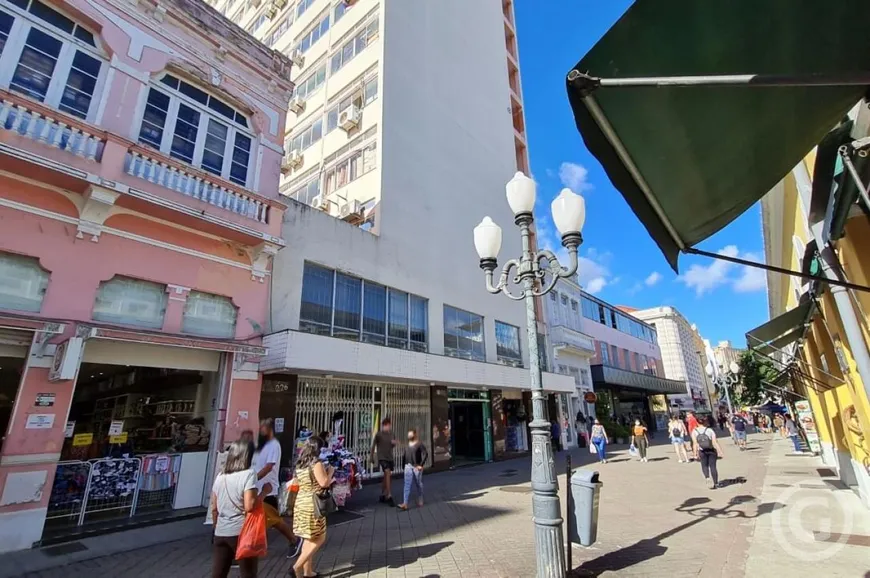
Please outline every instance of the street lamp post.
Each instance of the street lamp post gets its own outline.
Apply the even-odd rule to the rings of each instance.
[[[737,363],[732,361],[729,366],[729,371],[718,372],[711,363],[706,366],[706,372],[711,378],[716,387],[724,389],[729,412],[730,416],[734,413],[729,391],[732,386],[736,385],[739,381],[739,367]]]
[[[532,250],[531,231],[536,193],[536,186],[533,180],[518,171],[506,187],[507,198],[522,238],[522,253],[520,257],[508,260],[502,268],[498,282],[493,287],[493,274],[498,265],[497,258],[502,239],[502,229],[487,216],[474,230],[474,244],[480,258],[480,267],[484,270],[487,290],[492,294],[503,293],[513,300],[525,300],[533,414],[533,420],[530,424],[532,439],[532,465],[531,478],[538,578],[563,578],[566,574],[561,512],[555,464],[551,443],[550,426],[542,379],[538,346],[535,298],[551,292],[558,279],[574,276],[578,267],[578,247],[582,243],[581,230],[585,220],[585,202],[582,197],[564,188],[551,204],[554,224],[560,232],[562,244],[568,252],[569,267],[562,267],[554,254],[548,250]],[[508,280],[521,286],[521,291],[515,295],[508,288]]]

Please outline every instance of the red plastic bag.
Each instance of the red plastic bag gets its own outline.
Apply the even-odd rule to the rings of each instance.
[[[255,557],[264,557],[267,553],[266,522],[266,515],[262,504],[260,501],[253,511],[246,515],[241,531],[238,537],[238,543],[235,558],[240,559]]]

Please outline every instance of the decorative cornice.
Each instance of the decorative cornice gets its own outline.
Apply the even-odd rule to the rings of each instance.
[[[262,283],[265,277],[268,273],[267,267],[270,261],[277,253],[282,248],[274,244],[268,243],[262,243],[248,250],[252,265],[252,273],[251,280],[258,280]]]

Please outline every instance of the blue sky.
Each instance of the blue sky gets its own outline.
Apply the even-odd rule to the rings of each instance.
[[[624,0],[516,0],[515,5],[524,103],[532,173],[538,184],[538,228],[543,244],[559,248],[559,240],[550,218],[550,200],[566,185],[586,197],[587,214],[581,257],[580,280],[587,290],[614,304],[643,308],[666,304],[677,307],[713,344],[726,338],[745,348],[745,332],[768,319],[764,271],[735,265],[722,261],[685,255],[680,257],[680,276],[675,275],[654,242],[611,183],[594,157],[586,150],[575,126],[565,89],[565,75],[633,2]],[[759,205],[755,206],[719,233],[699,245],[701,249],[745,257],[751,260],[764,260]]]

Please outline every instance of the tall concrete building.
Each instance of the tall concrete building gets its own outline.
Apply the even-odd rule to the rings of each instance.
[[[706,381],[704,353],[699,351],[698,342],[703,343],[697,332],[684,316],[674,307],[663,306],[633,311],[631,315],[655,327],[658,338],[658,344],[661,350],[665,376],[670,379],[686,382],[686,394],[668,396],[672,409],[693,409],[699,411],[711,411]]]
[[[529,169],[512,0],[492,0],[470,3],[459,0],[414,3],[380,0],[216,0],[212,4],[268,46],[289,56],[295,62],[293,78],[297,88],[290,102],[280,193],[378,234],[384,219],[402,218],[393,199],[404,197],[408,188],[449,186],[443,178],[464,179],[474,176],[453,163],[445,164],[452,156],[477,158],[471,148],[501,154],[491,147],[508,144],[511,165],[528,175]],[[474,109],[483,115],[472,124],[456,124],[457,117]],[[494,125],[509,138],[489,135],[476,129]],[[467,87],[489,81],[491,89],[471,94]],[[442,177],[424,184],[420,177],[430,169]],[[454,148],[464,142],[456,133],[470,131],[465,151]],[[460,21],[472,23],[479,33],[469,37]],[[434,144],[445,151],[433,157]],[[432,190],[433,196],[443,196],[443,190]]]
[[[258,367],[267,374],[259,415],[283,419],[285,430],[278,435],[288,455],[293,447],[293,432],[303,425],[318,431],[334,428],[333,414],[341,410],[346,447],[368,461],[373,431],[382,417],[390,417],[397,432],[414,426],[432,449],[434,467],[528,451],[530,404],[526,315],[524,304],[487,293],[471,231],[486,214],[505,227],[502,262],[521,253],[520,239],[503,188],[517,171],[528,172],[512,2],[500,0],[419,2],[399,0],[252,2],[238,0],[217,7],[268,45],[292,58],[296,90],[291,99],[280,192],[289,198],[283,228],[290,250],[277,259],[272,284],[272,313],[265,342],[270,351]],[[571,377],[545,373],[543,386],[552,392],[574,393]]]
[[[732,362],[739,364],[741,355],[747,350],[744,349],[736,348],[732,346],[731,342],[726,340],[727,341],[721,341],[712,349],[718,366],[727,370]]]

